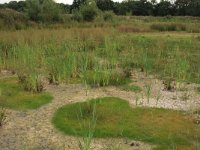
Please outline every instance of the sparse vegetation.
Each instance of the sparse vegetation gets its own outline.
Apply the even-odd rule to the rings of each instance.
[[[147,84],[147,86],[146,84],[144,89],[145,95],[147,99],[148,104],[150,102],[150,98],[152,93],[152,85],[151,84]]]
[[[56,128],[69,135],[77,136],[78,142],[76,146],[80,149],[89,150],[93,138],[121,138],[132,139],[154,145],[153,149],[172,149],[195,150],[199,148],[200,135],[199,118],[200,68],[199,64],[200,56],[200,35],[199,4],[198,0],[189,1],[175,0],[174,3],[166,1],[130,0],[118,3],[111,0],[74,0],[72,5],[58,4],[52,0],[28,0],[17,2],[13,1],[6,4],[0,4],[0,108],[0,126],[4,125],[5,117],[10,122],[6,136],[0,136],[0,141],[6,142],[11,140],[7,137],[11,135],[21,135],[22,129],[30,133],[30,138],[44,137],[43,144],[49,144],[41,149],[59,149],[60,141],[65,141],[63,134],[61,140],[59,134],[54,134],[46,121],[51,119],[52,114],[56,111],[52,121]],[[89,100],[85,102],[79,102],[89,97],[106,96],[104,95],[123,97],[128,101],[113,97],[100,98]],[[194,105],[198,108],[195,112],[188,114],[187,110]],[[46,137],[46,133],[59,143],[53,143]],[[67,142],[65,149],[72,149],[71,142]],[[2,147],[10,150],[14,147]],[[51,94],[56,97],[53,102]],[[18,144],[18,140],[10,144]],[[50,102],[52,104],[41,107]],[[128,146],[134,146],[133,142]],[[28,109],[38,109],[32,111]],[[24,118],[24,123],[20,123]],[[48,130],[44,133],[39,132]],[[32,149],[37,148],[33,145]]]
[[[175,81],[173,81],[173,80],[169,78],[163,81],[163,82],[165,90],[170,91],[174,91],[176,87],[175,85]]]
[[[137,92],[141,92],[142,90],[142,88],[138,86],[134,85],[125,85],[123,88],[124,90],[136,92],[137,94]]]

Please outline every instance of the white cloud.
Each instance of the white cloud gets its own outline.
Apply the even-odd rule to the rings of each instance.
[[[72,4],[73,0],[54,0],[59,3]],[[11,1],[14,1],[12,0],[0,0],[0,3],[7,3]],[[123,0],[114,0],[112,1],[120,2]],[[19,0],[14,0],[17,1],[21,1]]]

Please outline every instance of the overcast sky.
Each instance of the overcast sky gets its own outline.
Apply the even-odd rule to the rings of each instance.
[[[72,4],[73,0],[54,0],[59,3]],[[12,0],[0,0],[0,3],[7,3],[11,1],[14,1]],[[112,0],[114,1],[121,2],[123,0]],[[14,0],[17,1],[21,1],[19,0]]]

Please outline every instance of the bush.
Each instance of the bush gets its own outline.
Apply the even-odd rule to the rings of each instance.
[[[77,10],[73,10],[72,14],[73,12],[73,14],[71,18],[72,20],[77,21],[79,22],[83,20],[83,17],[81,13]]]
[[[27,13],[30,19],[34,21],[43,22],[55,22],[60,20],[60,15],[61,11],[57,4],[52,0],[26,0],[27,9]]]
[[[87,1],[85,5],[84,3],[80,8],[80,12],[82,16],[84,21],[86,21],[90,22],[94,20],[98,14],[98,9],[95,2],[93,1]]]
[[[113,21],[115,17],[115,14],[111,11],[106,11],[103,13],[103,17],[104,21]]]

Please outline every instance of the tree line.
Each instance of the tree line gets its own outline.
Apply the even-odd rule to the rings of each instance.
[[[145,16],[165,16],[169,15],[176,16],[200,16],[200,0],[160,0],[162,1],[158,2],[155,0],[125,0],[120,3],[118,2],[114,2],[111,0],[96,0],[97,6],[100,10],[105,11],[112,11],[117,15],[125,15],[130,14],[128,15]],[[73,4],[71,5],[71,9],[77,8],[78,7],[87,0],[74,0]]]
[[[113,12],[117,15],[125,15],[148,16],[169,16],[167,15],[176,16],[200,16],[200,0],[160,0],[162,1],[158,2],[155,0],[125,0],[120,3],[121,2],[114,2],[111,0],[93,0],[98,10],[105,11],[111,11]],[[25,1],[12,1],[8,3],[2,4],[0,4],[0,8],[8,8],[13,9],[17,11],[26,13],[28,12],[30,19],[35,21],[40,20],[48,21],[49,20],[55,20],[55,21],[59,19],[59,14],[63,14],[67,13],[70,14],[79,10],[80,10],[82,5],[86,4],[87,0],[74,0],[72,5],[62,4],[55,3],[53,0],[27,0]],[[92,13],[91,11],[87,13]]]

